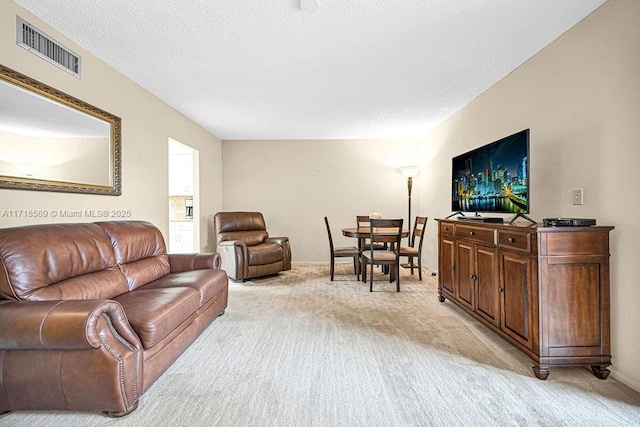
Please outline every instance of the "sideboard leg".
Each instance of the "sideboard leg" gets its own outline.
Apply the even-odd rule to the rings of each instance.
[[[440,302],[445,302],[445,297],[441,295],[439,295],[438,298]]]
[[[538,366],[533,366],[532,368],[537,378],[541,380],[546,380],[548,377],[550,372],[549,372],[548,368],[542,368]]]
[[[608,379],[607,378],[610,372],[607,368],[607,366],[593,365],[592,364],[591,368],[594,375],[598,378],[602,380]]]

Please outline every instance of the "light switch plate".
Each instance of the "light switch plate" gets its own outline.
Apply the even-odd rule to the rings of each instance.
[[[581,188],[579,189],[573,189],[572,192],[572,197],[573,205],[583,205],[583,189]]]

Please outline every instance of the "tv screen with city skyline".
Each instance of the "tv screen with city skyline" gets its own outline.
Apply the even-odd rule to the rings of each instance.
[[[529,128],[455,157],[452,160],[452,212],[487,212],[524,214],[529,213]]]

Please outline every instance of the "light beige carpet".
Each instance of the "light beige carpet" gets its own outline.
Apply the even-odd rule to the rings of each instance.
[[[230,282],[229,305],[225,315],[217,319],[142,398],[138,410],[123,419],[110,419],[96,413],[42,412],[17,412],[0,417],[0,425],[21,426],[401,426],[451,425],[508,426],[540,425],[613,426],[640,425],[640,394],[611,379],[603,381],[594,377],[588,368],[552,368],[548,381],[539,381],[531,372],[531,360],[448,302],[438,303],[436,280],[426,272],[423,283],[403,272],[401,293],[377,274],[373,293],[368,293],[368,285],[356,281],[347,264],[338,265],[336,281],[330,283],[328,265],[295,265],[293,270],[280,275],[244,283]]]

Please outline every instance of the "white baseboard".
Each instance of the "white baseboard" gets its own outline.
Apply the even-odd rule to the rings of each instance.
[[[432,276],[437,276],[438,273],[437,270],[432,268],[428,266],[423,265],[423,269],[424,268],[430,272]]]
[[[640,392],[640,382],[632,379],[625,375],[621,374],[614,369],[610,369],[610,377],[623,384],[633,389],[638,392]]]

